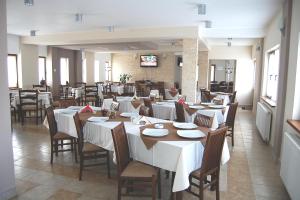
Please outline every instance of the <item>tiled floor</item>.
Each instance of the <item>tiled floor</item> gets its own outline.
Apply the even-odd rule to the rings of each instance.
[[[30,122],[23,126],[16,124],[14,125],[13,140],[13,144],[15,159],[15,169],[17,189],[18,196],[12,199],[33,199],[42,200],[47,199],[70,200],[75,199],[84,200],[92,200],[96,199],[105,200],[111,200],[116,199],[116,188],[117,184],[115,176],[117,170],[113,169],[112,179],[107,179],[105,166],[96,167],[84,171],[83,176],[83,181],[78,181],[78,167],[71,153],[60,154],[54,160],[54,164],[50,165],[49,135],[48,130],[41,125],[37,126]],[[222,177],[227,181],[222,180],[221,193],[221,199],[235,200],[248,200],[253,199],[264,200],[268,199],[273,200],[283,200],[289,198],[280,179],[278,168],[272,160],[270,148],[264,144],[256,133],[251,112],[239,110],[236,121],[235,146],[231,151],[231,159],[225,168],[225,172]],[[170,195],[170,180],[162,179],[163,199],[168,199]],[[215,199],[215,193],[205,190],[205,199]],[[198,199],[185,192],[184,199]],[[141,199],[143,198],[126,198],[125,199]]]

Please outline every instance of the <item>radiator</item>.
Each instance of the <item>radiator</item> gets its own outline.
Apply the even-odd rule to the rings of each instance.
[[[262,138],[265,142],[269,142],[270,136],[271,124],[272,116],[272,112],[263,104],[259,102],[257,104],[256,121],[256,126]]]

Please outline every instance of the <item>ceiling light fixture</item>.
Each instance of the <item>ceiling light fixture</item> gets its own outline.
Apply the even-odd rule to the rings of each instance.
[[[75,21],[78,22],[82,22],[83,20],[83,14],[81,13],[76,13],[75,16]]]
[[[27,6],[33,6],[34,4],[34,0],[24,0],[24,5]]]
[[[198,15],[206,15],[206,4],[199,4],[197,5],[198,11]]]
[[[35,35],[36,37],[36,32],[38,31],[35,30],[31,30],[30,32],[30,36],[34,37]]]

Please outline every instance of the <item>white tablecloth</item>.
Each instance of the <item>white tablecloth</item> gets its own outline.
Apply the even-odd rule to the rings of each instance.
[[[120,104],[119,111],[122,112],[132,112],[139,113],[140,107],[140,106],[137,108],[133,107],[131,103],[132,99],[132,97],[115,97],[117,98],[117,102],[121,103]],[[113,99],[109,98],[111,99],[104,99],[103,102],[102,108],[105,109],[109,110],[110,108],[110,106],[113,101]]]
[[[139,129],[140,125],[136,125],[130,122],[125,122],[125,127],[129,142],[130,153],[132,158],[141,162],[167,170],[176,172],[172,191],[175,192],[184,190],[189,187],[189,174],[196,169],[200,168],[204,149],[202,143],[198,141],[158,141],[151,149],[147,149],[140,137],[140,131]],[[84,131],[85,139],[89,142],[111,151],[115,151],[111,134],[111,130],[121,122],[109,122],[95,123],[87,122],[84,127]],[[62,131],[76,137],[78,136],[73,134],[76,133],[72,114],[61,114],[59,111],[55,111],[55,116],[58,126],[58,131]],[[222,164],[226,163],[230,157],[227,141],[225,140],[222,156]],[[167,121],[153,118],[148,118],[151,123],[165,122]]]
[[[116,93],[120,95],[124,94],[124,85],[111,85],[111,92]]]
[[[38,100],[42,100],[42,106],[43,104],[46,108],[50,106],[51,102],[52,96],[51,92],[41,92],[39,93],[38,94]],[[19,94],[15,94],[15,95],[11,103],[11,105],[16,108],[18,107],[16,106],[20,104]]]
[[[172,121],[176,119],[176,111],[174,102],[163,102],[165,103],[153,104],[152,103],[154,117],[156,118],[163,119],[167,119],[172,120]],[[214,116],[214,120],[213,124],[214,128],[220,124],[224,123],[226,119],[228,107],[226,107],[225,112],[224,114],[223,114],[221,109],[202,109],[197,111],[197,113],[200,113],[207,116]],[[188,113],[185,113],[185,116],[186,122],[193,122],[196,115],[196,113],[190,116]]]
[[[81,87],[77,88],[73,88],[71,89],[72,93],[76,94],[75,95],[75,99],[83,97],[85,94],[85,89]],[[100,91],[98,86],[98,88],[98,95],[100,99],[103,99],[103,94],[101,89]]]

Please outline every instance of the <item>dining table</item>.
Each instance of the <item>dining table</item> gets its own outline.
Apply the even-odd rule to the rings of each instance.
[[[51,104],[52,97],[52,93],[50,92],[39,92],[38,95],[38,100],[41,100],[42,101],[42,105],[46,107],[45,108],[49,107]],[[16,108],[17,108],[20,103],[19,93],[15,93],[12,100],[11,105],[12,106]],[[28,93],[23,94],[26,95],[31,95],[36,93],[32,93],[28,92]]]
[[[130,154],[133,159],[168,171],[175,172],[175,176],[172,189],[176,198],[180,200],[182,197],[182,192],[189,187],[189,176],[191,172],[200,168],[204,150],[204,146],[202,141],[193,139],[193,140],[184,139],[172,140],[166,140],[162,139],[155,142],[149,149],[142,137],[142,131],[145,125],[141,125],[136,121],[121,116],[122,114],[113,119],[92,121],[90,117],[102,116],[101,112],[95,113],[80,113],[79,115],[84,122],[83,133],[84,131],[85,140],[89,142],[112,152],[114,161],[115,163],[114,145],[111,133],[112,129],[121,123],[124,123],[125,128],[129,143]],[[80,110],[80,107],[70,107],[66,109],[58,109],[54,110],[58,131],[64,132],[76,138],[77,134],[73,117],[74,114]],[[142,119],[146,119],[148,125],[151,124],[162,123],[166,128],[172,126],[172,121],[142,116],[138,116]],[[221,163],[224,164],[230,159],[230,155],[227,140],[225,140],[222,155]],[[210,129],[202,129],[203,133],[207,134]],[[43,125],[47,126],[47,120],[45,120]]]
[[[119,104],[120,102],[119,111],[122,112],[132,112],[139,113],[140,107],[143,103],[144,102],[140,99],[134,99],[133,97],[125,96],[117,96],[116,99]],[[108,98],[103,100],[102,108],[108,110],[109,110],[111,105],[113,101],[113,99],[112,98]]]

